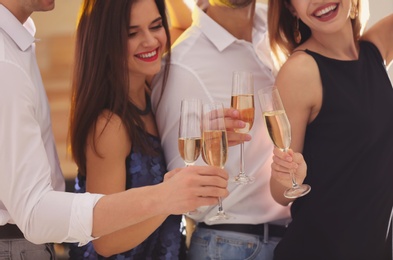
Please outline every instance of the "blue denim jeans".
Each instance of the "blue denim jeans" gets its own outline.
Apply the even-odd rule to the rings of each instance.
[[[274,250],[281,238],[274,237],[270,237],[265,240],[263,236],[227,231],[223,231],[201,228],[197,227],[192,236],[190,247],[188,252],[187,259],[192,260],[247,260],[253,259],[264,260],[272,260],[273,256]]]
[[[30,242],[25,239],[0,239],[0,260],[50,260],[55,259],[55,254],[53,244],[43,244],[37,245]]]

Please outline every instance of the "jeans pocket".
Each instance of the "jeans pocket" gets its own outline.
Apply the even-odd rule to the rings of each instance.
[[[45,246],[39,249],[27,249],[22,251],[21,254],[21,259],[24,260],[53,260],[55,259],[55,255],[53,247],[54,246],[50,244],[46,244]]]
[[[190,247],[188,251],[187,258],[189,260],[197,260],[210,259],[208,256],[208,250],[210,237],[203,236],[199,236],[198,230],[192,234]]]
[[[217,253],[220,259],[244,259],[242,260],[251,259],[255,259],[261,249],[259,239],[255,238],[249,239],[238,239],[233,236],[216,236],[216,244],[218,252]]]

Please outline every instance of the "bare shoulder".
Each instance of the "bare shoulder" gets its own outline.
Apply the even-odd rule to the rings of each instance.
[[[279,71],[276,80],[276,84],[280,92],[280,94],[287,108],[291,110],[291,112],[299,115],[303,115],[302,122],[311,122],[319,112],[322,101],[322,84],[318,67],[313,57],[303,51],[298,51],[293,53]]]
[[[320,82],[320,77],[318,67],[315,61],[312,56],[303,51],[295,51],[289,58],[279,71],[276,80],[276,84],[284,84],[280,87],[288,88],[297,91],[305,91],[310,92],[315,84],[315,83]]]
[[[122,130],[123,125],[122,122],[121,118],[116,114],[112,113],[108,110],[104,110],[99,116],[97,119],[95,134],[99,136],[100,135],[108,135],[113,133],[117,133]]]
[[[117,154],[125,152],[128,153],[131,146],[131,142],[128,135],[127,130],[120,117],[116,114],[114,114],[106,110],[101,113],[97,119],[96,125],[95,129],[94,126],[90,131],[90,136],[89,140],[93,142],[92,138],[94,134],[95,144],[97,149],[100,154]]]

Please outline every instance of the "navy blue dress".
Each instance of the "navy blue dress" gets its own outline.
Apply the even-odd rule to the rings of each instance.
[[[133,249],[107,258],[97,255],[91,242],[84,246],[78,248],[77,244],[71,244],[69,254],[71,260],[84,260],[107,259],[115,260],[148,259],[161,259],[166,260],[179,259],[179,254],[181,239],[180,225],[181,219],[181,215],[171,215],[143,242]],[[126,160],[126,189],[128,189],[157,184],[163,181],[163,177],[166,172],[166,164],[159,138],[149,134],[149,141],[157,154],[152,156],[140,153],[133,146],[129,155]],[[76,192],[81,193],[85,192],[85,177],[78,174],[76,181],[75,188]]]

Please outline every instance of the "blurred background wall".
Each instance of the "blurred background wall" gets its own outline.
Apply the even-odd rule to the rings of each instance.
[[[58,35],[69,34],[73,34],[75,30],[76,26],[76,21],[79,7],[83,0],[56,0],[55,5],[55,9],[49,12],[41,12],[33,13],[32,16],[35,22],[37,29],[37,37],[50,37]]]
[[[32,15],[36,23],[37,27],[37,36],[42,38],[45,37],[51,37],[57,35],[73,35],[75,29],[78,10],[82,0],[56,0],[56,7],[54,11],[43,13],[36,13]],[[371,15],[369,21],[368,26],[372,25],[382,17],[386,16],[388,14],[393,12],[393,0],[369,0],[370,10]],[[390,72],[391,80],[393,77],[393,68],[390,68]],[[192,4],[193,0],[184,0],[184,1]],[[267,2],[267,0],[257,0],[260,2]]]

